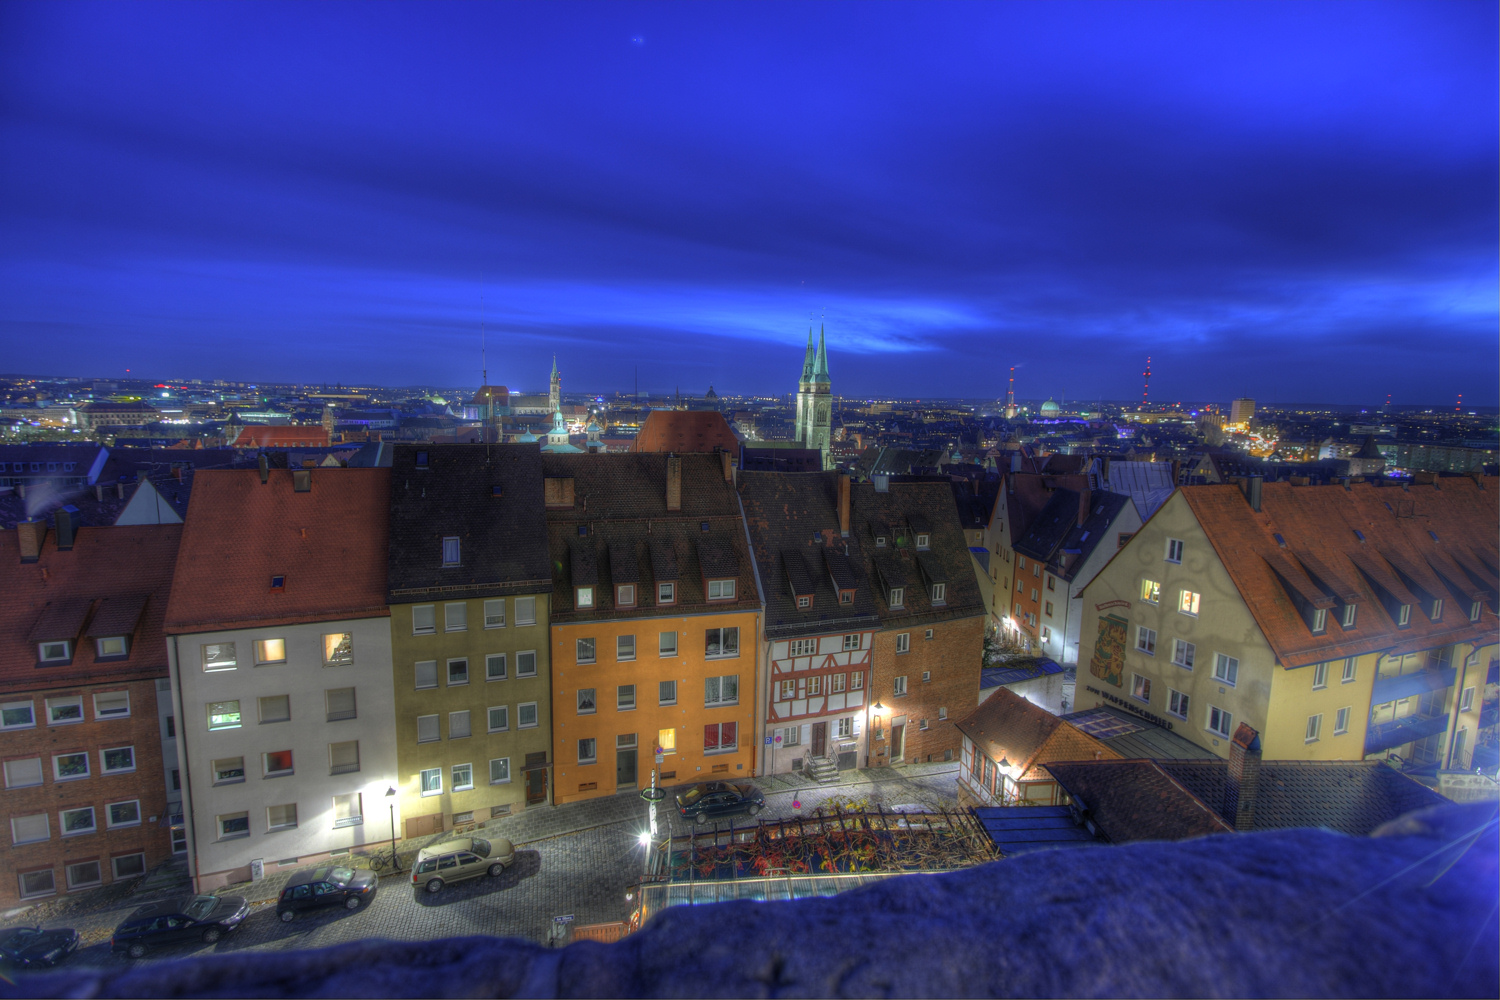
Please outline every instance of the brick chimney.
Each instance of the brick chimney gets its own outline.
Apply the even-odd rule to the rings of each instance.
[[[17,527],[21,562],[26,563],[34,563],[38,561],[47,530],[47,521],[43,518],[33,518],[18,522]]]
[[[54,513],[56,532],[56,544],[60,551],[72,549],[76,538],[77,530],[81,523],[80,510],[75,506],[70,504],[60,508]]]
[[[682,492],[681,471],[681,458],[673,454],[669,454],[666,461],[666,507],[668,511],[676,512],[681,510],[681,496]]]
[[[1253,828],[1261,759],[1261,746],[1257,731],[1241,722],[1230,744],[1224,803],[1225,818],[1237,831],[1247,832]]]
[[[732,481],[732,457],[730,452],[721,450],[719,453],[724,480],[728,482]]]
[[[845,473],[838,476],[838,514],[840,535],[845,538],[849,537],[850,531],[850,515],[851,477]]]

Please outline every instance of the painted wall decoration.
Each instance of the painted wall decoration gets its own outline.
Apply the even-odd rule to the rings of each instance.
[[[1090,671],[1096,677],[1117,687],[1121,687],[1127,637],[1128,623],[1124,618],[1112,614],[1101,617],[1094,652],[1090,662]]]

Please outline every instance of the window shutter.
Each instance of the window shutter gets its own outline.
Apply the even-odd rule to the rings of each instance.
[[[331,774],[338,774],[356,772],[360,770],[358,741],[349,741],[330,744]]]

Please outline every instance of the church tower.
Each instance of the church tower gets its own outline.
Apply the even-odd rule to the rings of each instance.
[[[830,451],[831,437],[831,381],[829,376],[824,331],[820,328],[817,350],[814,355],[810,332],[808,349],[798,393],[796,413],[796,440],[802,448],[819,449],[822,454],[824,469],[832,468]]]
[[[549,407],[555,413],[560,410],[562,404],[561,393],[561,379],[557,367],[555,355],[550,377],[549,396]]]

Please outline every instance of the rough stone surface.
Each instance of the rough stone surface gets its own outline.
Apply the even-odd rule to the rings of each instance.
[[[321,951],[282,951],[273,963],[247,953],[28,977],[0,994],[36,996],[1221,996],[1496,996],[1500,977],[1496,808],[1491,804],[1445,806],[1401,819],[1365,839],[1318,830],[1295,830],[1033,853],[953,875],[901,877],[832,898],[773,904],[740,903],[669,909],[617,945],[582,943],[554,951],[516,940],[472,937],[421,943],[363,941]]]

